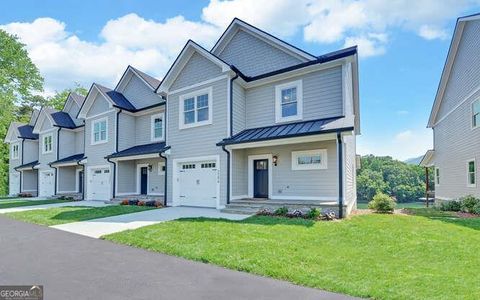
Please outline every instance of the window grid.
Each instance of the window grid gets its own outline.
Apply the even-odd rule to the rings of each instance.
[[[472,124],[473,128],[480,126],[480,99],[477,99],[472,105]]]
[[[476,185],[476,170],[475,161],[469,161],[467,166],[468,170],[467,171],[468,181],[468,185],[472,186]]]
[[[46,136],[44,136],[43,141],[43,147],[44,153],[47,153],[52,151],[52,136],[50,135]]]
[[[184,99],[183,100],[183,124],[188,125],[197,123],[208,122],[210,118],[210,112],[209,93],[205,93]]]

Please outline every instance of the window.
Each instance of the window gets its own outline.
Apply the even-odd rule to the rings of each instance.
[[[214,168],[216,167],[216,163],[202,163],[201,166],[201,168]]]
[[[154,141],[158,141],[163,140],[164,132],[164,128],[163,124],[164,114],[162,113],[160,114],[152,115],[151,118],[151,140]]]
[[[472,160],[467,162],[467,186],[471,187],[475,187],[476,185],[476,169],[475,160]]]
[[[188,169],[195,169],[196,165],[194,164],[183,164],[182,167],[183,170]]]
[[[42,152],[43,154],[50,153],[51,153],[53,149],[52,144],[52,138],[53,138],[52,134],[48,134],[48,135],[43,136],[42,142],[43,140]]]
[[[479,127],[480,125],[480,98],[472,103],[472,127],[475,128]]]
[[[308,170],[323,169],[327,169],[327,149],[316,149],[318,150],[296,151],[292,151],[292,170]]]
[[[188,128],[193,127],[210,124],[212,123],[212,88],[208,88],[185,95],[180,96],[179,124],[180,129]]]
[[[303,99],[302,80],[297,81],[275,86],[275,106],[276,122],[285,122],[302,119],[303,111]]]
[[[92,128],[92,144],[97,144],[104,143],[108,141],[107,124],[107,118],[103,118],[98,120],[93,121]]]
[[[439,168],[436,168],[435,171],[435,183],[436,185],[440,185],[440,172]]]
[[[19,157],[19,145],[17,144],[13,144],[12,147],[12,151],[11,149],[12,154],[11,155],[12,159],[18,159]]]

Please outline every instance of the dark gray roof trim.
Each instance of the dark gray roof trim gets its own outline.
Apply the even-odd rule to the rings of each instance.
[[[160,153],[165,151],[169,149],[171,147],[166,146],[166,142],[161,142],[157,143],[154,143],[135,146],[115,153],[111,154],[104,158],[114,158],[123,157],[134,156],[150,154]]]
[[[79,162],[84,159],[85,159],[85,157],[83,153],[79,154],[77,154],[67,157],[60,159],[56,161],[50,163],[50,165],[65,163],[75,163]]]
[[[69,114],[65,112],[61,111],[57,112],[51,113],[51,117],[52,117],[55,124],[55,125],[59,127],[73,129],[78,127],[74,122]]]
[[[34,126],[28,125],[22,125],[24,126],[20,126],[17,128],[19,132],[19,138],[35,140],[39,138],[38,134],[34,134],[33,131]]]
[[[14,168],[15,170],[28,168],[32,168],[32,169],[37,165],[39,164],[38,160],[35,161],[21,165]]]
[[[121,93],[108,88],[98,84],[95,85],[102,91],[102,92],[106,94],[109,99],[113,102],[115,107],[117,107],[121,109],[124,109],[129,111],[136,110],[136,109],[133,104],[131,104],[129,100]]]

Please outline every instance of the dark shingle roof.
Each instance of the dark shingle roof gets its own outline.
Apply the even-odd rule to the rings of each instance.
[[[160,84],[160,80],[157,79],[131,66],[130,67],[136,72],[137,72],[140,77],[144,80],[154,89]]]
[[[38,165],[38,160],[35,161],[21,165],[14,168],[15,170],[28,168],[32,168],[37,165]]]
[[[85,158],[83,153],[79,154],[77,154],[67,157],[60,159],[56,161],[50,163],[51,165],[65,163],[69,163],[73,162],[75,163],[80,161]]]
[[[224,139],[216,145],[224,145],[254,142],[284,138],[288,138],[318,134],[341,131],[353,130],[353,126],[344,127],[342,122],[335,122],[343,120],[343,117],[335,117],[337,118],[332,118],[312,120],[293,123],[283,124],[265,127],[249,129],[244,130],[230,138]]]
[[[19,136],[20,138],[31,139],[38,139],[38,134],[34,134],[33,131],[33,129],[34,127],[30,125],[22,125],[24,126],[19,126],[18,129],[20,136]]]
[[[165,151],[167,148],[165,142],[159,142],[161,143],[156,143],[140,145],[129,148],[112,154],[106,157],[109,158],[113,158],[124,157],[141,155],[159,153]]]
[[[102,92],[106,94],[116,107],[130,111],[135,111],[136,109],[125,97],[123,94],[98,84],[95,85],[102,91]]]
[[[55,112],[50,114],[55,124],[56,125],[60,127],[67,128],[74,128],[78,127],[76,125],[69,114],[65,112],[59,111],[60,112]]]

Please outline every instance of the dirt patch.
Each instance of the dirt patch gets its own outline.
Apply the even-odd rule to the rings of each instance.
[[[476,214],[461,212],[457,212],[456,215],[460,218],[479,218],[480,216]]]
[[[356,209],[358,210],[353,210],[351,213],[351,215],[364,215],[376,213],[373,210],[369,209]],[[393,214],[399,214],[404,215],[408,213],[401,209],[395,209]]]

